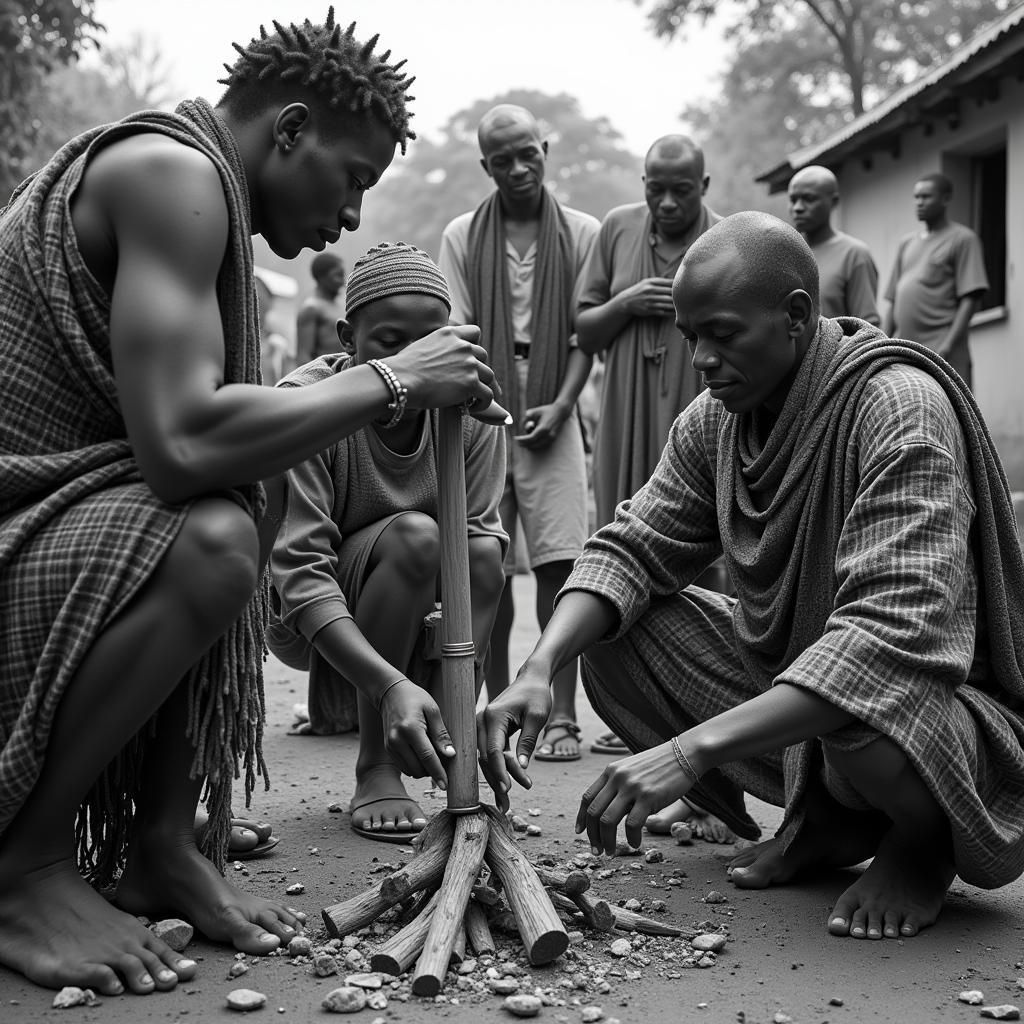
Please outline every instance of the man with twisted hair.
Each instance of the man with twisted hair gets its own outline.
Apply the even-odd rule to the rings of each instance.
[[[323,247],[359,224],[361,201],[409,137],[405,75],[335,22],[332,8],[324,25],[282,26],[241,48],[220,103],[183,102],[173,114],[148,111],[74,139],[18,190],[0,220],[0,615],[0,962],[42,985],[90,987],[106,995],[169,990],[197,968],[142,926],[137,916],[173,911],[206,935],[248,954],[269,953],[301,929],[304,914],[230,887],[218,869],[228,832],[231,784],[241,762],[248,792],[261,772],[263,623],[267,605],[260,578],[276,524],[261,484],[391,410],[491,400],[493,379],[473,327],[439,329],[376,367],[365,365],[297,391],[261,387],[251,237],[256,232],[283,258]],[[207,858],[195,847],[194,814],[204,784],[208,794]],[[406,739],[448,755],[448,736],[438,728]],[[113,905],[90,888],[118,879]]]
[[[713,812],[750,839],[760,832],[737,798],[744,791],[786,809],[777,836],[736,856],[729,868],[732,883],[744,889],[783,885],[814,866],[872,863],[835,901],[826,926],[833,936],[873,939],[910,937],[936,921],[953,877],[990,889],[1009,883],[1024,872],[1024,664],[1024,568],[1007,481],[979,411],[962,379],[922,344],[891,340],[863,321],[818,317],[818,272],[811,249],[794,229],[767,214],[743,213],[722,220],[693,244],[673,284],[677,322],[708,389],[678,417],[653,476],[618,517],[590,538],[540,639],[512,685],[479,716],[480,747],[499,802],[507,803],[510,776],[528,786],[527,764],[550,705],[549,681],[561,663],[584,654],[583,682],[595,707],[635,753],[611,764],[582,796],[576,823],[596,852],[614,853],[619,822],[635,847],[648,813],[680,795]],[[692,586],[698,573],[722,551],[737,593],[735,598]],[[515,757],[505,751],[506,739],[521,726]]]

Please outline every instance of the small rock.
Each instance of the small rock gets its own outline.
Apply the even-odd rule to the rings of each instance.
[[[703,952],[719,952],[725,947],[727,940],[726,936],[718,933],[705,933],[695,936],[691,941],[691,946],[696,950]]]
[[[969,1005],[981,1005],[984,1001],[984,994],[979,990],[967,990],[959,993],[958,1000]]]
[[[367,994],[367,1001],[366,1005],[373,1010],[382,1010],[387,1008],[388,1004],[388,999],[383,991],[372,991]]]
[[[592,1005],[581,1008],[581,1020],[586,1024],[599,1021],[604,1018],[604,1011],[600,1006]]]
[[[515,832],[520,833],[526,832],[528,825],[527,821],[522,817],[516,814],[512,814],[509,820],[512,828]]]
[[[367,997],[363,989],[353,986],[341,986],[328,993],[322,1001],[321,1007],[329,1012],[340,1013],[353,1013],[361,1010],[367,1005]]]
[[[829,1000],[829,1005],[831,1006],[840,1007],[844,1005],[844,999],[837,997],[831,997]]]
[[[249,969],[249,965],[243,961],[235,961],[228,970],[228,979],[231,980],[247,973]]]
[[[83,989],[73,986],[68,986],[61,989],[54,997],[52,1007],[64,1009],[80,1005],[93,1006],[100,1005],[92,989]]]
[[[312,944],[309,938],[304,936],[296,935],[289,942],[287,948],[288,954],[293,957],[302,956],[309,956],[312,951]]]
[[[518,992],[519,988],[519,983],[517,979],[513,977],[505,977],[501,978],[492,978],[488,980],[487,985],[491,992],[498,995],[510,995]]]
[[[285,893],[288,895],[299,895],[305,892],[305,885],[299,882],[296,882],[286,888]]]
[[[194,928],[185,921],[178,919],[165,919],[157,922],[151,926],[151,930],[156,937],[160,939],[176,952],[182,952],[194,936]]]
[[[628,956],[632,951],[632,944],[628,939],[623,938],[613,941],[609,947],[609,951],[614,957],[621,958]]]
[[[714,904],[718,904],[727,902],[727,896],[716,890],[710,890],[704,898],[704,903]]]
[[[655,912],[666,912],[668,908],[666,901],[659,899],[654,899],[651,903],[651,910]]]
[[[701,969],[707,969],[715,966],[717,962],[714,953],[706,953],[697,961],[696,966]],[[782,1024],[782,1022],[777,1022],[777,1024]],[[786,1018],[787,1022],[790,1018]]]
[[[674,822],[670,828],[670,834],[675,840],[678,845],[690,845],[693,841],[693,832],[691,826],[685,822]]]
[[[265,1005],[267,1001],[266,995],[251,989],[241,988],[229,992],[226,998],[228,1007],[234,1010],[243,1012],[258,1009]]]
[[[646,851],[645,856],[645,862],[650,863],[661,863],[665,860],[664,853],[659,849],[653,848]]]
[[[982,1007],[979,1014],[983,1017],[999,1020],[1007,1020],[1014,1021],[1020,1019],[1020,1011],[1018,1007],[1010,1004],[1001,1004],[1003,1005],[986,1006]]]
[[[775,1013],[772,1019],[774,1024],[792,1024],[792,1017],[780,1011],[780,1012]]]
[[[380,989],[382,986],[382,976],[378,973],[358,973],[349,975],[345,979],[345,986],[356,986],[365,989]]]
[[[540,816],[542,812],[540,808],[528,808],[528,815],[532,817]]]
[[[334,957],[326,953],[320,953],[313,956],[313,969],[315,974],[319,977],[327,977],[336,974],[338,970],[337,962]]]
[[[520,1017],[533,1017],[539,1014],[542,1004],[541,998],[534,995],[522,994],[508,995],[502,1004],[504,1008],[513,1014]]]
[[[625,909],[636,912],[640,911],[642,909],[642,905],[641,901],[635,898],[631,898],[626,900],[623,905]]]
[[[528,824],[525,830],[526,835],[533,837],[542,836],[542,830],[539,826],[532,824]]]

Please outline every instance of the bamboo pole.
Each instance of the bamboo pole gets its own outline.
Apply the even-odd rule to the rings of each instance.
[[[462,931],[464,915],[474,883],[482,866],[490,830],[489,819],[483,814],[456,817],[453,844],[424,946],[417,963],[412,985],[412,994],[432,996],[441,991],[458,933]]]
[[[325,926],[332,937],[339,938],[372,922],[390,907],[412,894],[437,882],[443,875],[451,847],[453,832],[451,815],[441,811],[429,822],[422,835],[419,852],[406,867],[389,875],[370,889],[347,900],[324,908],[321,912]]]
[[[379,947],[370,957],[371,970],[382,972],[397,976],[408,970],[416,960],[422,950],[440,894],[436,891],[416,916],[398,932]]]
[[[478,956],[494,954],[496,948],[483,907],[471,900],[466,909],[465,920],[465,930],[469,947]]]
[[[466,494],[463,433],[463,413],[460,407],[442,408],[438,414],[438,515],[441,544],[442,644],[442,713],[457,753],[448,762],[447,808],[453,814],[475,813],[480,810],[475,715],[476,696],[470,588],[470,574],[466,517]]]
[[[530,962],[534,965],[549,963],[566,950],[569,944],[568,935],[548,895],[534,869],[518,849],[505,818],[494,807],[483,808],[491,821],[490,837],[485,856],[488,864],[501,880],[505,897],[513,913]]]

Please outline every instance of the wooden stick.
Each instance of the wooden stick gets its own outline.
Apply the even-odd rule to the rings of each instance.
[[[448,779],[447,806],[450,812],[459,814],[474,813],[480,808],[475,715],[476,696],[471,606],[462,410],[458,407],[440,409],[438,416],[438,515],[441,552],[442,636],[442,693],[441,710],[457,753],[445,763]]]
[[[490,828],[489,820],[484,814],[457,816],[451,853],[438,894],[438,900],[422,952],[417,963],[412,985],[413,994],[421,996],[434,996],[441,990],[458,932],[463,929],[463,919],[473,885],[482,866]]]
[[[565,873],[535,865],[534,868],[541,882],[545,887],[554,889],[570,897],[574,897],[590,888],[591,882],[590,876],[586,872],[579,870],[575,870]]]
[[[485,807],[485,812],[491,820],[490,838],[485,856],[488,864],[501,880],[505,896],[515,917],[530,962],[534,965],[549,963],[566,950],[569,944],[568,935],[548,895],[536,873],[517,847],[505,818],[494,807]]]
[[[692,929],[683,928],[650,918],[640,914],[612,904],[611,909],[615,921],[614,925],[615,929],[626,931],[635,931],[647,934],[677,937],[681,937],[690,940],[699,933]]]
[[[483,908],[476,902],[470,901],[466,908],[464,926],[469,946],[477,956],[494,954],[496,947]]]
[[[463,962],[466,954],[467,939],[464,925],[457,930],[451,956],[449,961],[451,965],[457,966]]]
[[[374,921],[387,909],[415,892],[434,884],[442,878],[448,858],[453,836],[452,817],[446,812],[438,812],[423,831],[419,854],[406,867],[389,875],[370,889],[345,901],[324,908],[321,912],[325,927],[332,937],[340,938]]]
[[[423,947],[439,896],[436,891],[419,914],[397,933],[381,945],[370,957],[371,970],[383,972],[397,976],[408,970],[418,957]]]
[[[579,893],[572,897],[566,896],[556,890],[550,894],[551,901],[556,908],[571,913],[579,910],[586,924],[597,931],[606,932],[611,932],[615,925],[615,920],[612,907],[608,902],[602,899],[593,899],[584,893]]]

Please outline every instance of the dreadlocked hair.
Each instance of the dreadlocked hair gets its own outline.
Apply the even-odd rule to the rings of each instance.
[[[407,61],[389,64],[390,50],[374,56],[379,34],[362,43],[354,37],[355,21],[342,31],[331,5],[324,25],[313,25],[307,18],[300,27],[293,23],[286,27],[274,19],[272,35],[261,25],[259,39],[253,39],[248,47],[232,44],[240,56],[233,65],[224,64],[228,76],[219,82],[228,86],[220,102],[244,118],[253,117],[265,110],[269,102],[294,95],[296,86],[314,95],[326,113],[348,110],[360,122],[376,117],[391,130],[404,155],[408,140],[417,138],[408,126],[412,115],[406,105],[416,97],[407,94],[415,79],[400,70]]]

